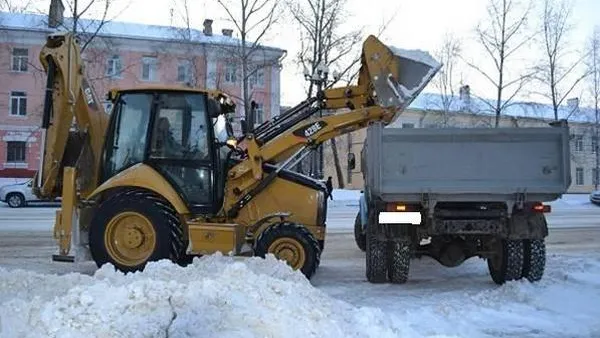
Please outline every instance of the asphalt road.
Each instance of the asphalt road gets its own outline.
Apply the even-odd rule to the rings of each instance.
[[[96,268],[92,262],[80,264],[52,262],[51,257],[56,251],[56,245],[52,236],[52,230],[55,212],[55,207],[30,207],[18,209],[12,209],[2,205],[0,209],[0,268],[22,268],[45,273],[66,273],[75,271],[87,273],[92,273]],[[600,251],[600,207],[591,206],[586,208],[568,209],[555,209],[553,213],[547,216],[550,226],[550,234],[547,240],[548,252],[578,251],[587,250]],[[327,266],[334,262],[340,265],[350,264],[360,266],[364,264],[364,255],[355,245],[351,229],[357,209],[351,207],[331,208],[328,214],[328,222],[333,226],[328,232],[325,250],[323,254],[322,265]]]

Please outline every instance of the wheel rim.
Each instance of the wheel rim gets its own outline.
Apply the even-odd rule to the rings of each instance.
[[[123,212],[112,218],[107,225],[104,237],[105,246],[109,255],[119,264],[127,266],[136,266],[145,262],[150,257],[156,246],[156,234],[154,228],[148,218],[141,214],[136,212]]]
[[[16,207],[20,205],[21,203],[21,198],[17,195],[11,195],[9,199],[9,205]]]
[[[279,259],[286,261],[294,270],[299,269],[303,267],[306,261],[306,255],[303,247],[301,243],[296,240],[292,238],[279,238],[272,243],[268,248],[268,252],[273,254]]]

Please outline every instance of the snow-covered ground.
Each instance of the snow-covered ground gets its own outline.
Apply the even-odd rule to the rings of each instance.
[[[358,206],[348,196],[343,203],[340,195],[357,196],[354,192],[338,192],[328,211],[328,235],[320,269],[311,281],[274,259],[234,258],[215,255],[196,259],[193,265],[183,268],[164,262],[152,264],[142,273],[124,275],[106,267],[97,270],[95,266],[50,262],[50,256],[55,250],[51,232],[55,207],[34,207],[12,209],[0,204],[0,337],[341,337],[591,337],[600,337],[600,207],[589,204],[585,195],[569,195],[553,204],[553,212],[548,217],[551,229],[548,241],[548,259],[545,277],[540,283],[512,282],[499,287],[490,280],[484,260],[473,258],[455,268],[447,268],[428,258],[412,261],[409,282],[403,285],[376,285],[366,282],[364,271],[364,255],[355,245],[351,231]]]
[[[514,282],[501,286],[494,285],[488,278],[481,261],[469,262],[457,269],[444,269],[429,261],[416,261],[408,285],[372,285],[362,281],[362,276],[353,274],[354,267],[332,261],[321,268],[322,272],[311,283],[273,259],[234,259],[217,255],[196,259],[193,265],[183,268],[164,262],[152,264],[142,273],[123,275],[106,266],[90,276],[84,274],[48,275],[22,270],[10,271],[0,268],[0,337],[359,337],[599,337],[600,330],[600,255],[591,253],[584,255],[550,255],[545,279],[541,283]],[[333,279],[322,278],[336,270],[343,272]]]

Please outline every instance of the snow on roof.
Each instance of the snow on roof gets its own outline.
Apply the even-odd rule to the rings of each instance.
[[[513,101],[503,109],[502,115],[523,118],[550,119],[554,120],[554,112],[551,104],[545,104],[537,102],[517,101]],[[458,96],[448,97],[450,112],[468,112],[485,115],[486,114],[493,114],[491,107],[495,105],[495,100],[480,98],[471,96],[469,102],[466,102]],[[418,110],[444,110],[444,97],[439,94],[427,92],[423,92],[417,96],[408,108]],[[573,109],[567,105],[561,105],[558,110],[558,118],[578,122],[593,122],[594,112],[592,108],[579,106],[579,112],[573,112]]]
[[[118,21],[110,21],[105,23],[99,31],[98,35],[106,37],[114,37],[150,40],[170,41],[183,40],[183,34],[187,34],[187,30],[173,26],[151,25]],[[73,19],[69,17],[64,19],[63,27],[57,29],[49,28],[47,24],[47,16],[33,13],[20,13],[0,12],[0,29],[17,29],[35,31],[51,32],[72,27],[73,23]],[[229,45],[240,45],[242,41],[236,38],[218,34],[206,35],[201,31],[196,29],[190,29],[189,36],[185,36],[185,40],[199,43]],[[84,32],[94,32],[100,24],[101,20],[87,19],[80,18],[78,22],[79,29]],[[278,52],[283,53],[283,49],[263,45],[262,48]]]

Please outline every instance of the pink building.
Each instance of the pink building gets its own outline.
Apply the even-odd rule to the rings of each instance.
[[[86,47],[83,54],[88,79],[93,86],[100,100],[111,87],[126,87],[148,84],[183,84],[201,88],[220,89],[233,96],[238,106],[237,119],[243,115],[241,63],[235,56],[241,42],[232,36],[232,30],[223,29],[221,34],[212,34],[212,20],[205,20],[203,30],[187,30],[166,26],[153,26],[114,21],[106,23]],[[71,26],[71,18],[65,18],[63,24],[57,28],[50,27],[47,16],[32,14],[0,13],[0,177],[32,177],[39,166],[40,150],[40,138],[39,129],[43,104],[45,77],[38,56],[48,34]],[[249,78],[251,98],[258,104],[257,124],[278,114],[280,110],[279,101],[281,60],[285,53],[282,49],[265,46],[253,54],[252,72]],[[84,32],[93,32],[98,22],[89,20],[81,20],[78,26],[84,27]],[[110,111],[110,105],[105,103],[106,111]],[[83,44],[87,38],[85,33],[82,37]]]

